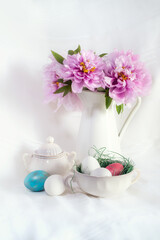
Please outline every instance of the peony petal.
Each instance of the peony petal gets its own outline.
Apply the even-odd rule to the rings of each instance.
[[[151,77],[147,70],[145,68],[143,63],[139,61],[139,57],[138,55],[134,55],[131,51],[126,52],[115,50],[115,51],[109,54],[105,57],[105,62],[106,64],[104,72],[105,72],[105,77],[106,85],[109,89],[109,96],[115,100],[118,104],[131,102],[138,96],[143,96],[148,93],[149,90],[152,82]]]
[[[71,86],[72,88],[73,93],[81,93],[84,85],[83,82],[78,83],[73,81]]]

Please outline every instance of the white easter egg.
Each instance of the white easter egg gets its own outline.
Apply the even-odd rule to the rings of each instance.
[[[89,174],[94,170],[100,167],[99,163],[94,157],[90,156],[86,157],[82,162],[81,165],[81,169],[83,173]]]
[[[95,169],[95,170],[91,172],[90,176],[101,177],[107,177],[105,176],[111,177],[112,175],[110,171],[108,169],[104,168],[99,168]]]
[[[50,176],[49,176],[45,182],[44,187],[45,190],[48,195],[55,196],[61,195],[65,190],[65,187],[64,182],[62,176],[58,175],[52,175]]]

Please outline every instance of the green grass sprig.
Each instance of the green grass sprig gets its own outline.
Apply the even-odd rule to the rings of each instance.
[[[126,174],[130,172],[134,169],[134,165],[133,161],[116,152],[110,151],[106,151],[108,150],[104,147],[99,149],[97,149],[94,145],[89,152],[89,155],[91,155],[95,158],[96,158],[100,165],[100,167],[106,168],[109,165],[113,163],[119,163],[123,165],[123,169],[120,175]],[[83,173],[81,169],[81,165],[80,165],[76,167],[76,168],[78,172]],[[95,152],[91,154],[91,150]]]

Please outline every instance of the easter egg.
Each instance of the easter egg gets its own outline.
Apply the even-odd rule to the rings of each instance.
[[[112,175],[110,171],[108,169],[104,168],[99,168],[95,169],[95,170],[91,172],[90,176],[101,177],[107,177],[105,176],[111,177]]]
[[[31,172],[25,177],[24,182],[25,187],[32,191],[36,192],[43,191],[44,189],[44,184],[46,180],[49,176],[50,175],[46,172],[41,170],[39,170]]]
[[[60,175],[50,175],[52,176],[48,177],[45,183],[44,187],[47,194],[52,196],[56,196],[60,195],[65,191],[65,187],[63,179],[64,178]]]
[[[120,174],[122,172],[123,168],[124,168],[122,164],[118,163],[113,163],[109,165],[105,168],[107,169],[111,172],[112,176],[116,176]]]
[[[94,170],[100,167],[99,163],[94,157],[90,156],[89,156],[84,159],[83,160],[81,164],[81,169],[83,173],[88,174],[89,174]]]

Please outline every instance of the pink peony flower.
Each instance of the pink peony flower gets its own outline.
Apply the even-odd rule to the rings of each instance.
[[[55,102],[56,104],[55,112],[56,111],[62,106],[60,105],[64,105],[65,109],[70,111],[73,110],[80,110],[82,106],[81,107],[81,103],[77,95],[73,93],[69,93],[64,97],[63,98],[63,93],[54,94],[56,90],[64,86],[64,84],[63,83],[59,83],[57,80],[62,78],[62,69],[63,65],[57,62],[53,56],[49,57],[51,58],[52,62],[45,67],[44,72],[44,85],[45,99],[45,103]]]
[[[135,98],[139,96],[143,96],[147,94],[151,84],[151,77],[147,70],[145,68],[142,62],[139,61],[139,56],[134,54],[130,51],[127,52],[114,50],[114,52],[110,54],[105,57],[105,75],[106,75],[105,79],[106,85],[109,89],[109,96],[115,100],[118,105],[121,104],[126,104],[132,102]]]
[[[63,65],[64,63],[63,74],[63,79],[66,80],[72,80],[72,90],[74,93],[78,93],[82,92],[83,87],[86,87],[92,91],[94,91],[96,88],[105,86],[104,83],[104,73],[103,71],[104,67],[104,63],[102,59],[96,55],[91,51],[83,51],[82,49],[81,53],[76,54],[72,55],[68,55],[66,60],[64,60]]]

